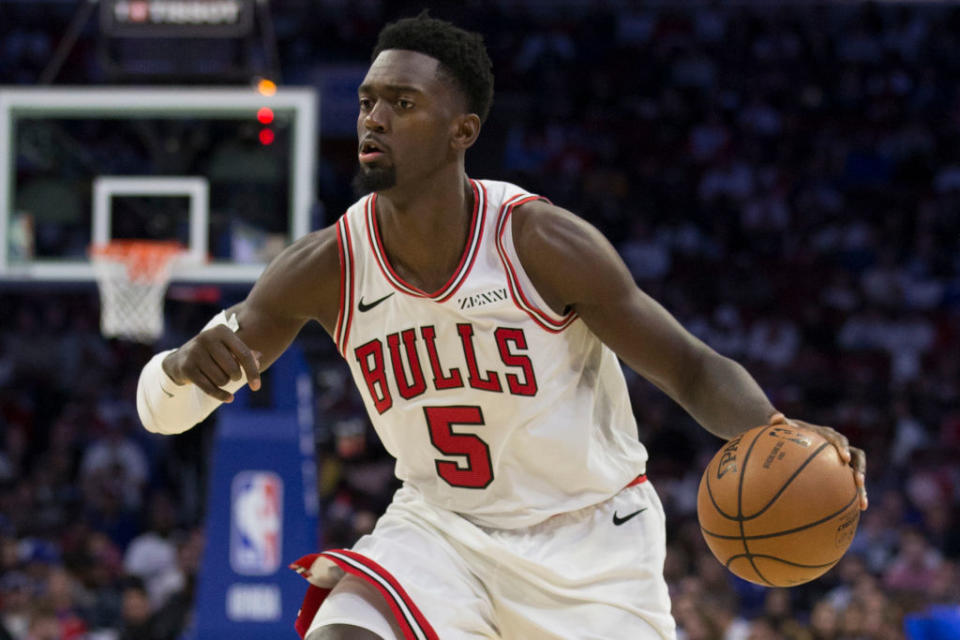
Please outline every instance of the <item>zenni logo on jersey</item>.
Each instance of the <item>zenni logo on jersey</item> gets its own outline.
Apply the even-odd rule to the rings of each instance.
[[[283,481],[277,474],[267,471],[248,470],[239,472],[233,479],[231,488],[230,551],[229,555],[231,568],[239,575],[267,575],[276,572],[280,568],[282,538],[283,508]]]
[[[492,290],[457,298],[456,302],[460,310],[466,310],[492,303],[499,302],[505,302],[509,300],[506,287]]]

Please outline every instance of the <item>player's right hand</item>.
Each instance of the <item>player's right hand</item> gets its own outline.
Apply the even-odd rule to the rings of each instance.
[[[769,425],[787,424],[795,426],[801,426],[815,431],[836,448],[842,460],[853,468],[855,481],[860,499],[860,510],[866,510],[868,506],[868,499],[866,489],[866,455],[864,450],[850,445],[847,437],[830,427],[812,424],[801,420],[788,419],[783,414],[778,412],[770,418]]]
[[[259,361],[260,354],[252,350],[226,325],[217,325],[201,332],[163,360],[162,367],[169,377],[178,385],[193,383],[207,394],[218,400],[228,403],[233,401],[233,394],[221,388],[225,386],[231,381],[238,381],[245,374],[250,388],[255,391],[261,387]]]

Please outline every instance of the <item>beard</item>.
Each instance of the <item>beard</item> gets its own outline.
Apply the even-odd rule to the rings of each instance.
[[[396,185],[396,172],[395,167],[391,166],[385,167],[366,167],[360,166],[353,179],[352,186],[358,198],[369,193],[388,189]]]

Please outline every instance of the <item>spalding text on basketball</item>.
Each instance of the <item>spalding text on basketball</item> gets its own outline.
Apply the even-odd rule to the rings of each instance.
[[[717,474],[717,479],[721,479],[727,472],[735,472],[738,470],[737,463],[737,450],[742,438],[742,434],[729,442],[723,449],[721,459],[718,465]]]

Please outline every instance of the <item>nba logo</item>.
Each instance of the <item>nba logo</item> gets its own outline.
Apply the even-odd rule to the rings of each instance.
[[[244,575],[266,575],[274,573],[280,567],[282,535],[283,507],[283,482],[277,474],[267,471],[241,471],[233,478],[231,492],[231,510],[230,565],[236,573]]]

